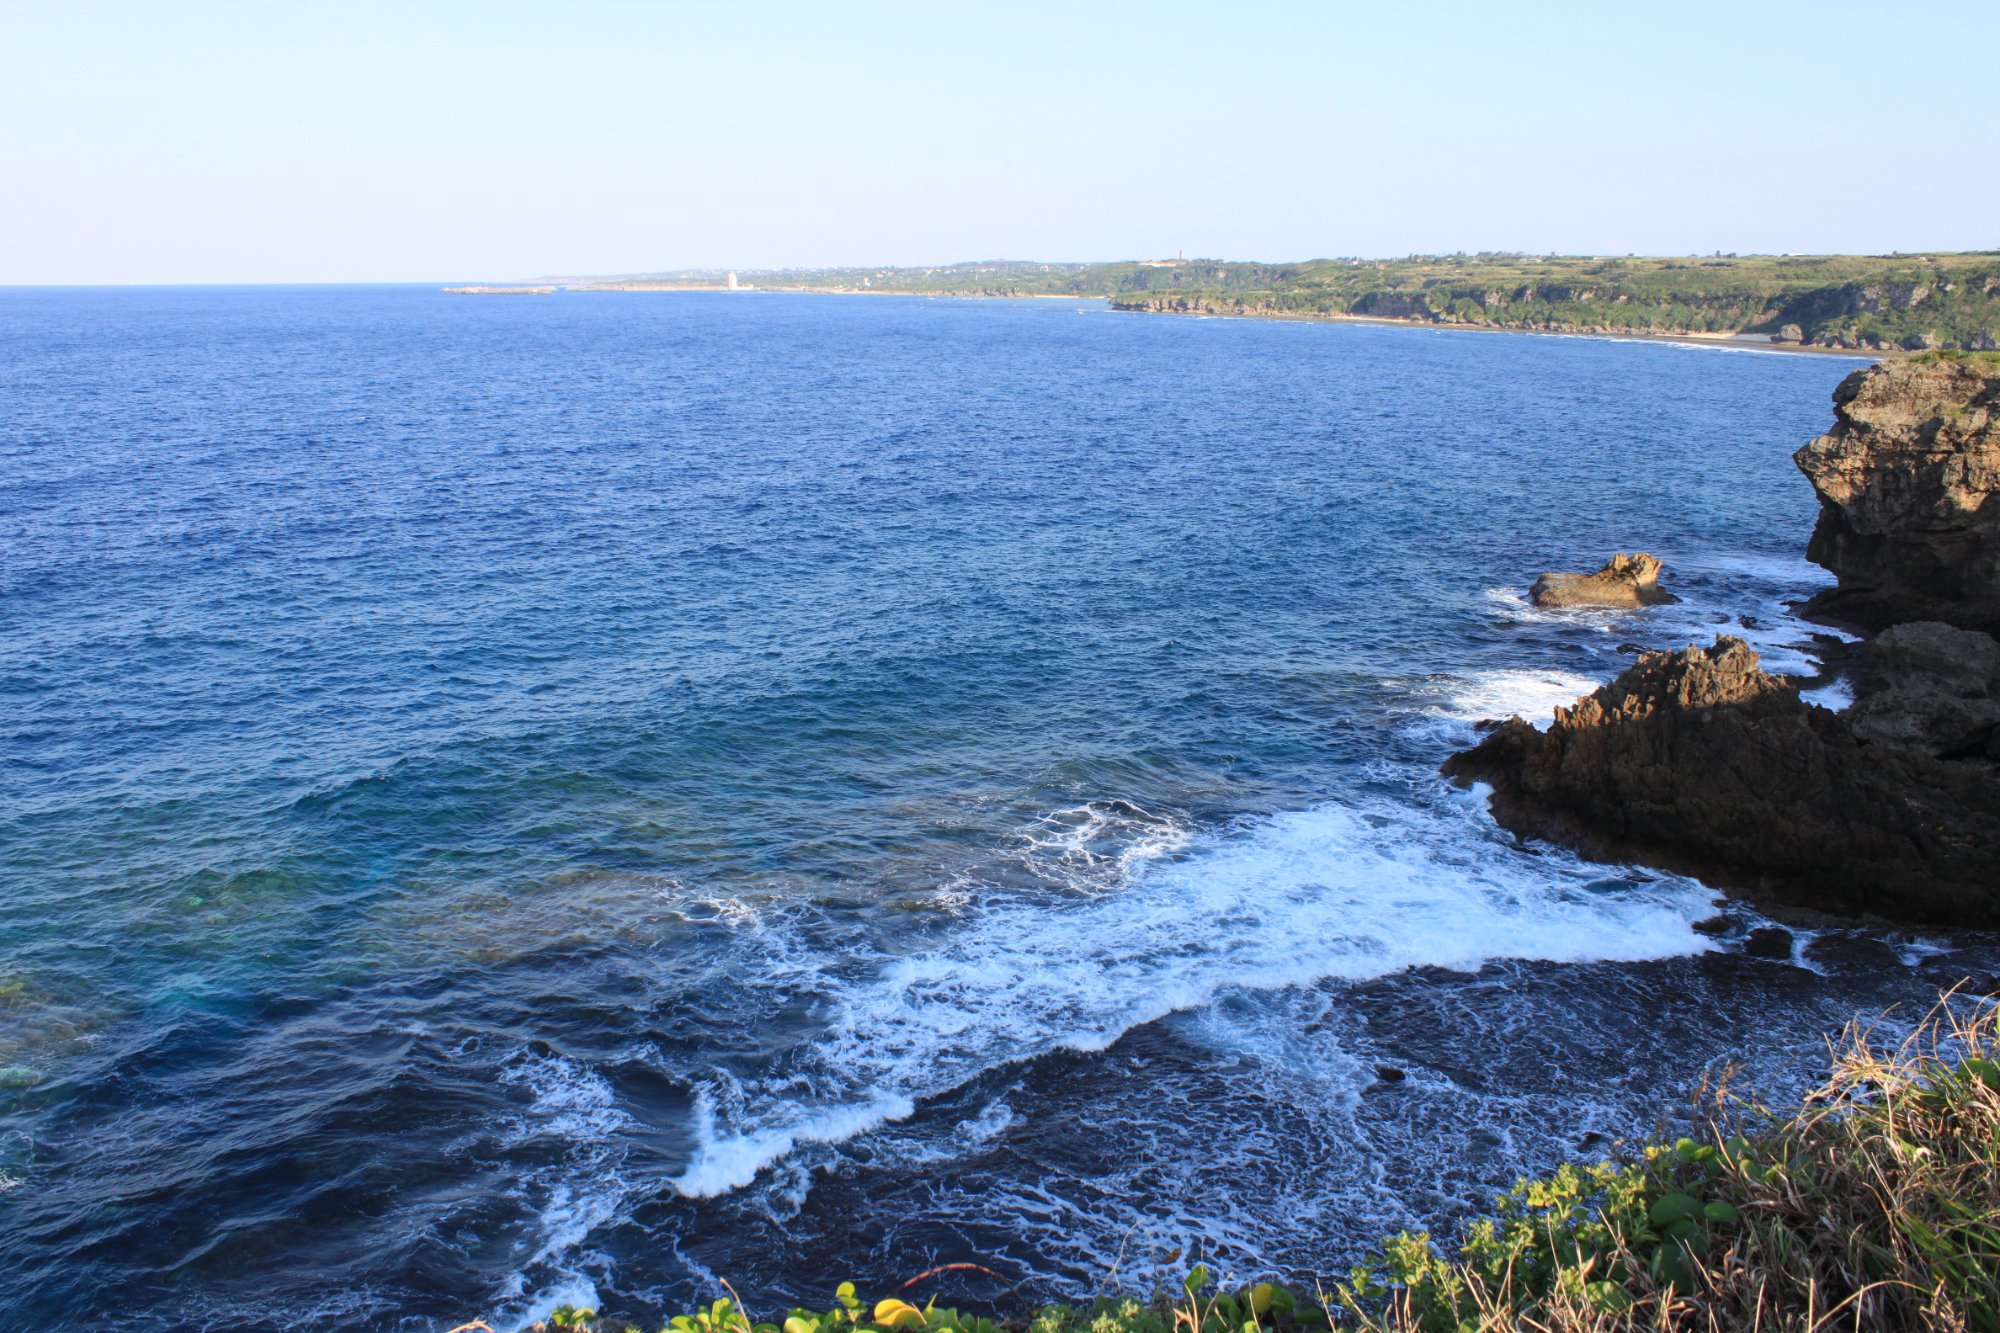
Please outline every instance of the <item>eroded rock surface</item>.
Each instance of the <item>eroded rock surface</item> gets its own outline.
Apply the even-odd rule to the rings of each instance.
[[[1862,663],[1861,692],[1846,716],[1856,735],[1864,741],[1908,745],[1940,757],[2000,759],[2000,642],[1989,635],[1932,621],[1895,625],[1869,641]]]
[[[1646,654],[1617,679],[1563,710],[1545,733],[1516,717],[1444,764],[1447,775],[1492,783],[1495,819],[1515,833],[1561,842],[1597,859],[1636,861],[1684,873],[1788,907],[1916,922],[1989,927],[2000,925],[2000,789],[1983,766],[1947,763],[1910,746],[1864,742],[1842,716],[1804,702],[1790,682],[1762,671],[1755,653],[1739,639],[1723,637],[1710,648]]]
[[[1675,602],[1679,599],[1657,585],[1662,562],[1644,551],[1628,556],[1619,552],[1594,574],[1544,572],[1529,589],[1530,600],[1538,607],[1556,608],[1585,606],[1627,608]]]
[[[1830,432],[1807,443],[1793,457],[1821,499],[1822,509],[1806,554],[1839,577],[1839,587],[1814,599],[1814,609],[1873,627],[1911,620],[1934,620],[1972,629],[2000,632],[2000,356],[1963,356],[1879,364],[1851,375],[1835,391],[1836,423]]]

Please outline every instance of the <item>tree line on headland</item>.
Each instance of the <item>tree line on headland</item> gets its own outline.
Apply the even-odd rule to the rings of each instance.
[[[1117,309],[1153,312],[1317,318],[1375,318],[1437,324],[1570,332],[1713,336],[1762,335],[1777,343],[1876,351],[2000,348],[2000,250],[1951,254],[1847,256],[1574,257],[1493,253],[1416,256],[1392,260],[1324,259],[1287,264],[1186,260],[1103,263],[976,262],[933,267],[836,268],[747,271],[736,275],[742,285],[763,289],[1008,297],[1056,296],[1105,298]],[[725,275],[703,270],[572,281],[571,289],[669,289],[719,286]]]

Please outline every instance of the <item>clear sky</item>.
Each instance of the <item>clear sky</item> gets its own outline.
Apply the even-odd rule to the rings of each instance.
[[[614,0],[199,3],[0,2],[0,283],[432,281],[723,267],[942,262],[978,258],[1113,259],[1173,254],[1264,259],[1495,249],[1581,253],[1825,252],[2000,248],[2000,114],[1995,98],[2000,0],[1875,2],[1349,3],[621,3]]]

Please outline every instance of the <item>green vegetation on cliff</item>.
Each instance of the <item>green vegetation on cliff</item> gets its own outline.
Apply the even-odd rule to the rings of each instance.
[[[729,1299],[671,1321],[668,1333],[1198,1333],[1324,1333],[1349,1327],[1371,1333],[1636,1333],[1640,1330],[2000,1330],[2000,1040],[1993,1003],[1949,999],[1895,1051],[1877,1052],[1859,1024],[1849,1030],[1829,1078],[1794,1116],[1779,1118],[1731,1103],[1722,1089],[1704,1136],[1648,1148],[1632,1160],[1563,1166],[1545,1179],[1521,1182],[1447,1254],[1422,1233],[1398,1235],[1345,1281],[1305,1294],[1267,1283],[1225,1289],[1198,1266],[1177,1291],[1150,1300],[1101,1300],[1089,1308],[1057,1306],[1001,1322],[895,1294],[870,1305],[843,1283],[831,1308],[757,1322]],[[613,1333],[638,1327],[564,1307],[545,1327]]]
[[[1487,256],[1412,259],[1380,264],[1318,264],[1269,290],[1114,297],[1120,307],[1304,315],[1342,315],[1558,331],[1708,334],[1762,333],[1781,341],[1850,348],[2000,347],[2000,254],[1905,257],[1721,257],[1702,259],[1584,259]]]
[[[1107,298],[1120,309],[1215,314],[1376,318],[1547,331],[1676,334],[1766,334],[1779,341],[1864,349],[2000,348],[2000,251],[1916,256],[1726,256],[1675,258],[1598,258],[1482,253],[1376,261],[1344,259],[1268,264],[1200,260],[1087,264],[1002,261],[923,268],[789,270],[740,274],[741,282],[761,288],[994,296],[1082,296]],[[715,285],[719,274],[690,272],[619,280],[619,286]]]

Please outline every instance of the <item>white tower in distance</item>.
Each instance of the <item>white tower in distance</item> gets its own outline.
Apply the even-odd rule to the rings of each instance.
[[[736,271],[730,271],[727,275],[727,289],[732,290],[739,290],[738,277]]]

